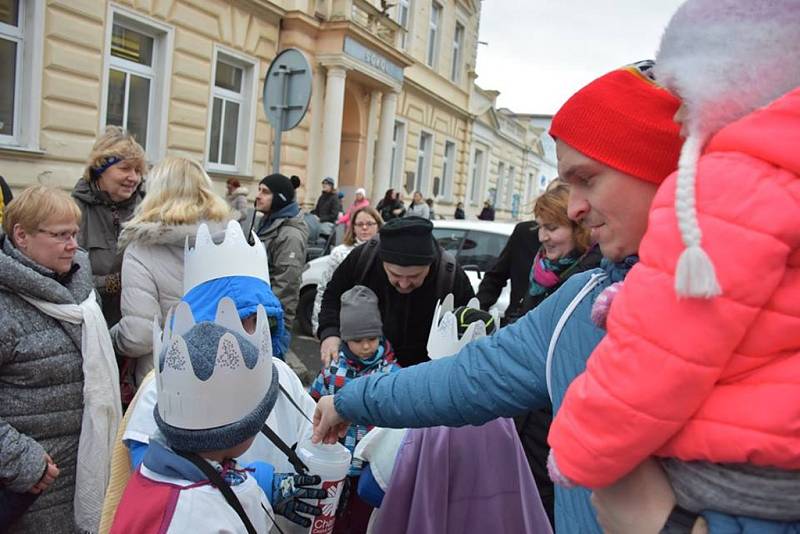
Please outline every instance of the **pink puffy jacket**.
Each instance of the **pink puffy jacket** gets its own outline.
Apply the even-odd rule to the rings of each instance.
[[[586,369],[571,385],[551,429],[549,439],[558,468],[570,480],[590,488],[605,486],[624,476],[648,456],[657,456],[800,469],[800,87],[767,106],[722,129],[710,140],[699,163],[696,184],[698,219],[703,234],[702,245],[713,261],[723,294],[713,300],[676,298],[674,270],[683,247],[674,210],[675,173],[666,180],[654,199],[647,232],[640,247],[641,261],[631,270],[608,315],[608,334],[593,352]]]

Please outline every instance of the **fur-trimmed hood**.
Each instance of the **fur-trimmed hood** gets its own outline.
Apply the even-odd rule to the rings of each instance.
[[[183,247],[188,237],[192,244],[200,224],[207,223],[211,234],[224,231],[227,221],[218,222],[212,221],[200,221],[194,224],[170,225],[159,222],[145,222],[134,224],[129,224],[124,227],[119,238],[120,248],[135,243],[142,245],[167,245]]]
[[[796,58],[800,56],[800,3],[795,0],[689,0],[678,9],[665,30],[656,59],[655,74],[657,81],[682,99],[686,110],[686,126],[689,133],[705,139],[725,125],[741,118],[758,108],[766,105],[800,85],[800,70],[796,65]]]
[[[228,197],[227,198],[231,199],[237,197],[242,196],[246,197],[249,193],[249,191],[246,187],[242,186],[240,186],[232,191],[230,194],[226,195]]]

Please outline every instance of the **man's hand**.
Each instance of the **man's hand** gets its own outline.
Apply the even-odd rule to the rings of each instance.
[[[331,362],[336,362],[338,359],[338,355],[341,339],[336,336],[331,336],[326,338],[321,342],[320,349],[320,356],[323,367],[327,367]]]
[[[328,395],[320,398],[317,404],[313,418],[313,426],[312,443],[318,443],[333,444],[346,435],[347,430],[349,423],[338,414],[335,408],[332,395]]]
[[[597,512],[597,519],[606,534],[657,534],[663,528],[676,500],[670,484],[664,472],[656,460],[648,459],[626,476],[611,486],[594,491],[591,501]],[[704,522],[701,518],[695,525],[692,534],[704,533]]]
[[[45,453],[45,460],[46,464],[44,472],[39,481],[28,491],[34,494],[40,494],[52,485],[60,472],[57,466],[49,455]]]

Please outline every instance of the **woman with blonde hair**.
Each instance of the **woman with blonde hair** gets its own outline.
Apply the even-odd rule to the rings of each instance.
[[[328,283],[336,269],[352,250],[375,236],[383,225],[383,220],[378,211],[369,206],[363,206],[354,211],[351,220],[352,224],[348,225],[342,243],[334,248],[329,255],[326,267],[317,286],[312,315],[312,327],[315,335],[318,328],[318,316],[321,308],[322,298]]]
[[[82,212],[81,228],[78,238],[79,246],[88,251],[95,287],[102,300],[104,315],[109,326],[116,324],[120,317],[120,277],[122,253],[118,240],[122,225],[131,218],[136,207],[143,197],[142,178],[147,171],[146,155],[143,149],[129,133],[116,126],[108,126],[101,136],[97,138],[90,154],[83,174],[74,187],[72,195]]]
[[[113,348],[93,286],[88,256],[77,244],[81,211],[66,192],[42,186],[32,186],[23,191],[7,206],[0,235],[0,353],[0,461],[0,532],[57,532],[96,531],[99,521],[98,512],[108,479],[112,443],[121,415],[116,363]]]
[[[178,303],[183,293],[183,268],[184,246],[187,237],[193,239],[201,222],[207,223],[212,233],[224,230],[225,223],[230,219],[230,209],[224,199],[214,192],[210,178],[199,163],[182,157],[167,157],[152,169],[147,184],[147,196],[137,208],[132,219],[124,227],[120,236],[120,244],[125,247],[122,271],[121,321],[110,331],[117,352],[137,360],[135,376],[137,386],[152,367],[152,333],[153,317],[162,322],[169,308]]]

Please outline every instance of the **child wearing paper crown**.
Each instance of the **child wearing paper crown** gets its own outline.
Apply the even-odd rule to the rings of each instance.
[[[383,336],[381,317],[378,307],[378,299],[374,292],[365,286],[356,285],[341,296],[340,322],[341,342],[338,361],[331,363],[321,371],[308,391],[316,401],[323,396],[334,394],[349,382],[361,376],[376,373],[389,373],[398,369],[391,345]],[[362,461],[354,457],[345,484],[345,493],[342,497],[334,528],[334,533],[364,533],[372,508],[360,499],[355,490],[362,466]],[[364,425],[351,425],[341,442],[352,453],[358,443],[371,428]]]
[[[249,448],[273,407],[279,393],[278,376],[272,367],[271,340],[264,307],[258,306],[255,334],[245,332],[232,299],[225,298],[220,301],[215,321],[195,323],[188,305],[182,302],[166,319],[163,342],[155,335],[155,369],[159,397],[153,413],[164,442],[151,440],[142,464],[128,482],[110,532],[128,533],[169,532],[270,532],[274,519],[270,499],[253,477],[234,460]],[[296,476],[281,480],[274,489],[280,493],[282,485],[302,485],[319,483],[319,477]],[[306,489],[303,497],[324,498],[323,490]]]
[[[655,68],[656,80],[683,100],[675,117],[685,137],[678,168],[661,186],[650,209],[648,226],[639,249],[641,260],[629,273],[603,322],[608,333],[591,355],[584,373],[571,383],[548,437],[552,448],[549,468],[554,481],[599,489],[616,481],[652,455],[660,458],[678,502],[671,514],[691,523],[699,512],[708,519],[711,532],[800,532],[800,224],[800,72],[796,59],[800,53],[800,4],[795,0],[689,0],[678,9],[663,34]],[[794,58],[789,69],[784,58]]]

